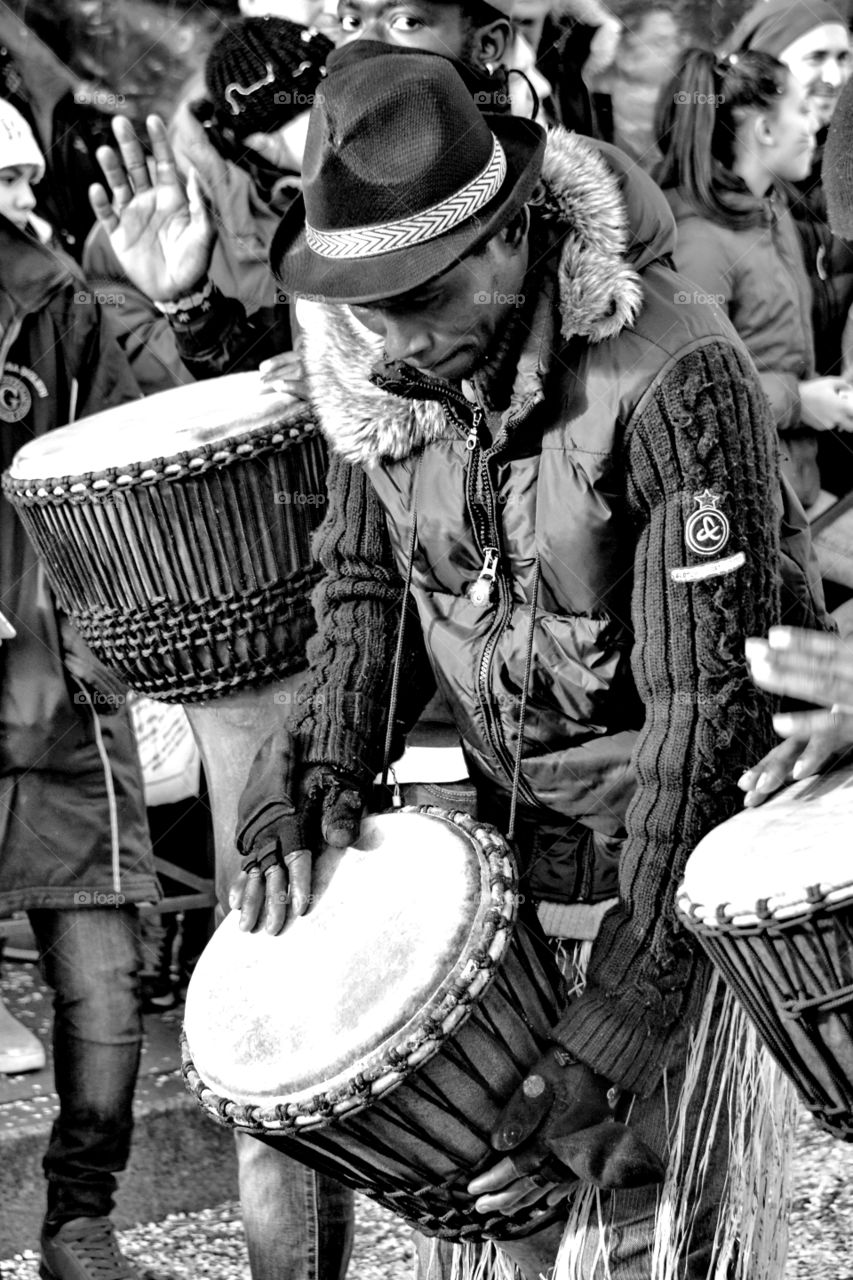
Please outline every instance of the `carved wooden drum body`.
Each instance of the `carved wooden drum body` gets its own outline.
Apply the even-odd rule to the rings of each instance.
[[[38,438],[19,451],[3,483],[43,561],[60,604],[97,656],[133,688],[152,696],[182,702],[202,701],[284,676],[303,665],[305,643],[314,627],[310,593],[322,574],[312,557],[310,538],[325,513],[326,450],[309,408],[286,397],[262,392],[259,374],[243,373],[190,385],[119,406]]]
[[[358,844],[345,851],[327,850],[318,862],[311,910],[274,937],[239,932],[236,913],[227,918],[204,951],[189,985],[185,1018],[185,1075],[202,1105],[220,1120],[271,1139],[302,1160],[373,1196],[429,1233],[468,1239],[525,1233],[550,1220],[529,1211],[512,1218],[474,1214],[464,1186],[478,1171],[496,1160],[488,1135],[502,1108],[546,1045],[561,1002],[561,978],[543,940],[518,920],[515,871],[506,842],[495,830],[464,815],[426,806],[366,818]]]
[[[796,1084],[805,1103],[823,1128],[847,1140],[853,1140],[853,853],[853,770],[847,769],[796,784],[758,808],[742,812],[707,834],[688,861],[677,901],[680,914],[750,1014],[771,1053]]]

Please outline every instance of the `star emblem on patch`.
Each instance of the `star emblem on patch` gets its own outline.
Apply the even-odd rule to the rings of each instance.
[[[721,496],[706,488],[703,492],[694,494],[694,500],[697,504],[697,509],[688,517],[685,527],[685,541],[689,550],[700,556],[714,556],[726,546],[730,535],[730,526],[728,518],[720,509]]]

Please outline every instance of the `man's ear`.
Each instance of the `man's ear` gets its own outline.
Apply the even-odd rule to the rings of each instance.
[[[519,248],[523,243],[528,233],[530,225],[530,214],[528,206],[525,204],[504,229],[503,234],[508,246],[513,249]]]
[[[503,62],[510,42],[511,28],[509,21],[504,18],[500,18],[474,31],[471,47],[471,63],[477,70],[488,70],[488,63],[494,68]]]

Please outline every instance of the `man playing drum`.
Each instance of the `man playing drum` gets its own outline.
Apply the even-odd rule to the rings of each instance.
[[[538,1082],[510,1103],[515,1133],[498,1125],[496,1162],[468,1188],[482,1213],[562,1196],[572,1181],[551,1156],[593,1149],[591,1121],[560,1130],[567,1099],[582,1089],[634,1095],[629,1120],[646,1143],[663,1153],[684,1076],[687,1032],[700,1022],[708,968],[674,917],[674,892],[691,848],[739,805],[738,777],[771,746],[770,704],[748,682],[743,642],[780,618],[776,466],[767,409],[742,346],[717,311],[693,304],[667,262],[674,231],[655,188],[616,153],[555,130],[547,142],[532,123],[480,117],[447,63],[424,56],[391,57],[374,45],[332,55],[324,95],[309,123],[303,209],[282,221],[272,261],[286,290],[314,298],[300,307],[311,393],[333,451],[328,514],[317,547],[328,576],[317,598],[319,633],[309,649],[310,671],[292,727],[298,755],[295,777],[285,777],[283,743],[267,743],[244,801],[247,878],[234,894],[249,928],[263,912],[267,931],[281,929],[288,889],[297,914],[309,906],[311,858],[324,839],[344,846],[356,837],[363,795],[380,762],[393,675],[397,677],[396,718],[402,728],[414,720],[436,681],[453,708],[485,817],[515,829],[530,894],[553,905],[546,923],[565,938],[595,934],[585,985],[554,1028],[555,1047],[531,1074]],[[566,1248],[576,1275],[598,1275],[602,1250],[614,1278],[648,1276],[664,1236],[654,1190],[613,1191],[601,1198],[598,1230],[578,1218],[572,1194]],[[729,1136],[721,1126],[705,1159],[704,1185],[690,1188],[692,1223],[672,1251],[680,1275],[724,1274],[717,1229]],[[788,573],[787,619],[823,623],[820,595],[804,559]],[[503,1248],[530,1278],[553,1267],[560,1232],[552,1228]],[[778,1275],[778,1262],[751,1258],[742,1249],[738,1275]],[[402,584],[414,608],[396,661]],[[703,1060],[697,1097],[723,1087]],[[726,1034],[710,1006],[711,1041]]]
[[[235,893],[248,928],[263,914],[270,933],[283,927],[288,893],[298,914],[309,906],[312,854],[325,838],[344,846],[356,836],[363,794],[379,767],[394,675],[396,721],[405,729],[438,684],[454,711],[485,817],[515,829],[529,894],[549,903],[546,924],[558,937],[594,938],[584,994],[575,996],[554,1029],[555,1044],[511,1105],[516,1133],[500,1124],[495,1165],[469,1186],[482,1212],[570,1196],[567,1248],[577,1275],[594,1276],[604,1255],[614,1278],[647,1276],[663,1237],[655,1190],[611,1191],[584,1222],[572,1174],[552,1156],[594,1154],[593,1124],[582,1116],[565,1130],[565,1099],[584,1089],[597,1103],[617,1086],[636,1134],[664,1154],[672,1119],[687,1110],[687,1033],[702,1020],[710,1055],[727,1033],[706,993],[708,968],[674,917],[674,895],[687,855],[704,833],[738,808],[737,778],[771,745],[770,704],[748,681],[742,641],[780,618],[775,452],[766,405],[738,339],[716,310],[692,304],[667,262],[675,231],[655,186],[619,154],[556,130],[547,141],[531,122],[481,116],[447,60],[365,44],[335,54],[309,129],[303,211],[283,220],[273,261],[286,291],[314,297],[300,307],[312,396],[333,450],[327,517],[316,548],[328,574],[317,600],[319,635],[309,648],[310,671],[292,728],[299,755],[294,779],[283,779],[284,740],[266,744],[243,807],[247,878]],[[697,1160],[702,1176],[682,1188],[689,1226],[671,1248],[680,1274],[698,1279],[727,1266],[715,1245],[728,1145],[725,1123]],[[788,559],[786,619],[820,627],[823,607],[802,546],[799,562]],[[560,1230],[504,1247],[530,1278],[553,1266]],[[719,1070],[741,1071],[731,1058],[714,1067],[693,1052],[693,1103],[723,1096]],[[396,663],[403,583],[409,586],[413,614]],[[780,1275],[743,1250],[738,1275]],[[132,184],[115,169],[118,214],[131,200]],[[155,134],[161,178],[170,178],[168,154]]]
[[[273,311],[246,308],[239,297],[227,297],[216,288],[215,229],[204,203],[196,198],[189,206],[166,143],[166,128],[159,120],[150,125],[158,167],[156,183],[144,190],[142,152],[129,156],[136,144],[130,124],[119,116],[115,129],[133,183],[115,197],[121,208],[121,225],[115,228],[104,196],[94,208],[110,236],[111,246],[135,287],[162,306],[184,365],[198,378],[255,367],[266,358],[273,367],[270,377],[299,379],[301,370],[293,353],[280,354],[280,331],[289,324],[289,295],[280,292]],[[292,1280],[338,1280],[346,1271],[352,1235],[351,1197],[331,1180],[302,1170],[267,1147],[242,1134],[238,1135],[241,1199],[254,1280],[278,1280],[282,1271]],[[343,0],[330,34],[344,44],[366,38],[406,48],[423,49],[453,59],[484,109],[508,110],[507,78],[503,67],[512,39],[510,20],[514,0],[408,0],[390,5],[383,0]],[[255,65],[261,50],[252,42],[234,73],[241,103],[255,111],[269,89],[248,93],[264,72]],[[275,1201],[280,1222],[286,1219],[290,1225],[277,1233],[271,1232],[268,1204]],[[277,101],[293,85],[275,83],[273,97],[278,115],[290,115]],[[291,120],[282,132],[293,133],[299,120]],[[261,137],[253,135],[252,147],[260,147]],[[113,171],[107,161],[105,171],[112,181]],[[133,208],[126,206],[133,192]]]

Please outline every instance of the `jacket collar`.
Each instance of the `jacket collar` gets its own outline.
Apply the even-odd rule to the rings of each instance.
[[[531,210],[560,248],[553,269],[552,300],[543,299],[536,313],[537,322],[519,358],[509,415],[539,392],[556,342],[581,337],[594,344],[616,336],[636,319],[643,302],[642,282],[637,270],[670,253],[674,245],[674,222],[661,192],[647,176],[631,168],[620,153],[557,127],[549,133],[540,185]],[[331,446],[348,461],[373,466],[384,460],[398,460],[427,444],[455,433],[437,398],[420,398],[416,378],[405,384],[383,380],[379,387],[370,378],[381,357],[381,341],[357,322],[346,307],[302,300],[297,307],[304,356],[314,403]],[[549,347],[547,358],[542,352],[546,334]]]

